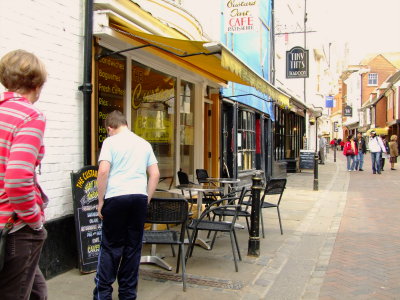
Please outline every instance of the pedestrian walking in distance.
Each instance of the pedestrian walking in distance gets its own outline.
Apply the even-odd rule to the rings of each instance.
[[[367,151],[365,139],[363,138],[362,133],[357,133],[357,137],[355,141],[356,141],[357,145],[358,153],[356,159],[355,170],[363,171],[364,157]]]
[[[3,56],[0,61],[0,82],[8,90],[0,95],[0,229],[3,230],[6,223],[10,221],[14,225],[5,238],[4,265],[0,272],[0,299],[4,300],[19,299],[47,299],[47,291],[46,282],[38,266],[41,251],[48,232],[43,226],[44,220],[44,210],[47,204],[47,198],[42,191],[36,179],[35,170],[40,164],[44,154],[43,139],[46,121],[44,115],[33,105],[39,98],[44,84],[47,78],[47,74],[44,64],[33,54],[23,50],[14,50]]]
[[[381,154],[381,171],[384,171],[384,167],[386,158],[389,159],[390,159],[390,157],[389,152],[390,152],[388,140],[387,142],[386,137],[385,135],[381,135],[381,138],[384,146],[386,150],[386,152]]]
[[[112,299],[112,284],[118,277],[118,291],[119,299],[136,299],[137,293],[138,276],[141,253],[143,233],[148,204],[157,186],[160,175],[157,161],[150,143],[138,136],[128,129],[126,117],[120,111],[113,111],[106,116],[105,124],[109,137],[104,140],[99,157],[98,184],[98,214],[102,221],[102,237],[98,261],[97,273],[95,279],[94,299]]]
[[[394,168],[394,164],[397,163],[398,149],[397,135],[392,135],[390,138],[389,148],[390,150],[390,156],[391,170],[397,170]]]
[[[372,168],[373,174],[381,174],[381,168],[380,164],[381,160],[381,155],[382,153],[386,153],[386,148],[385,148],[383,143],[381,137],[377,136],[375,131],[371,131],[370,134],[368,145],[371,154]]]
[[[319,148],[320,164],[324,165],[325,161],[325,155],[326,145],[327,143],[325,138],[323,138],[321,134],[318,135],[319,139],[319,144],[318,142]]]
[[[347,142],[345,142],[343,152],[347,159],[347,170],[350,171],[356,171],[355,167],[356,165],[356,157],[358,154],[358,150],[357,145],[353,138],[353,135],[349,135],[347,139]]]

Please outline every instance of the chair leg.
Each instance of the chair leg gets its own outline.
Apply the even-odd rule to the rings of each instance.
[[[173,245],[172,244],[170,245],[173,257],[177,256],[176,255],[175,250]],[[167,229],[169,230],[170,228],[169,229],[169,224],[166,224]]]
[[[249,219],[250,218],[246,217],[246,220],[247,228],[250,235],[250,228]]]
[[[207,235],[207,239],[209,239],[211,234],[211,230],[209,230]],[[212,221],[214,221],[216,216],[217,215],[213,215]]]
[[[264,226],[263,217],[262,208],[260,208],[260,217],[261,221],[262,233],[263,238],[265,238],[264,230]]]
[[[186,255],[186,259],[187,261],[188,257],[191,257],[193,252],[194,245],[198,234],[198,230],[196,228],[194,231],[193,229],[192,238],[190,240],[190,249],[188,249],[188,255]]]
[[[230,233],[230,237],[232,249],[234,261],[235,267],[235,271],[238,272],[238,268],[235,250],[235,245],[234,238],[232,230]]]
[[[236,232],[237,231],[233,230],[233,234],[235,239],[236,247],[238,254],[239,259],[241,262],[242,258],[240,252],[240,251],[237,239]]]
[[[183,291],[186,291],[186,268],[184,254],[183,256],[184,250],[184,246],[183,242],[180,246],[180,251],[179,253],[183,253],[180,255],[178,254],[178,262],[179,260],[179,256],[180,256],[181,260],[182,268],[182,277],[183,287]]]
[[[210,250],[212,250],[214,245],[214,243],[216,239],[217,231],[215,231],[212,241],[210,245]]]
[[[279,207],[277,207],[277,210],[279,222],[280,227],[281,235],[283,235],[283,233],[281,219]]]

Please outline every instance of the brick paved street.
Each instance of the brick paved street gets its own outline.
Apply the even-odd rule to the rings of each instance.
[[[387,165],[382,175],[372,175],[368,157],[366,158],[367,164],[364,172],[351,172],[346,205],[340,227],[320,294],[320,299],[400,299],[400,220],[399,216],[400,208],[399,183],[400,170],[392,171]]]

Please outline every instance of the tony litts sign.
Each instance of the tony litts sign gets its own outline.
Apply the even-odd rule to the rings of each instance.
[[[286,78],[309,78],[309,55],[308,51],[301,47],[293,47],[291,50],[286,52]]]
[[[258,1],[232,0],[225,0],[224,21],[225,19],[225,33],[233,32],[234,33],[239,33],[253,31],[258,31],[259,25]]]

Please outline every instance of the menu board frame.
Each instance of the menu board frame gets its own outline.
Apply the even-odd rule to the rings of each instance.
[[[299,168],[302,169],[314,169],[315,159],[315,151],[311,150],[306,150],[302,149],[301,151],[300,149],[300,159]]]
[[[97,213],[98,202],[97,181],[98,167],[94,166],[85,166],[77,172],[71,172],[71,178],[74,214],[79,260],[79,269],[81,273],[90,273],[96,271],[98,260],[98,254],[100,249],[102,222]]]

